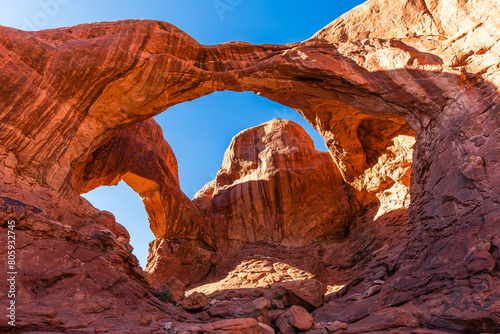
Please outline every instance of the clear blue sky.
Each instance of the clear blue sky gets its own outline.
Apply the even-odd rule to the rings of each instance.
[[[305,40],[342,14],[364,1],[358,0],[333,1],[329,0],[289,1],[275,0],[155,0],[151,1],[111,0],[37,0],[12,1],[2,0],[2,10],[0,14],[0,25],[29,30],[36,30],[75,25],[82,23],[128,19],[151,19],[164,21],[174,24],[203,44],[216,44],[236,40],[254,43],[272,43],[281,44]],[[163,129],[165,138],[174,150],[179,164],[179,173],[182,190],[191,198],[203,185],[213,179],[222,162],[223,155],[233,136],[244,129],[257,125],[277,117],[292,120],[301,124],[312,137],[318,150],[326,151],[322,137],[297,113],[291,109],[250,93],[218,92],[200,99],[174,106],[155,118]],[[144,268],[149,242],[155,238],[149,229],[147,216],[138,195],[122,182],[116,187],[101,187],[83,196],[98,208],[112,212],[119,223],[125,226],[130,233],[134,253]]]

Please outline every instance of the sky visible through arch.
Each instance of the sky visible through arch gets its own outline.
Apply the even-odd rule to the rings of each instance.
[[[112,0],[35,0],[11,1],[1,0],[0,25],[27,30],[37,30],[69,26],[83,23],[129,19],[151,19],[172,23],[203,44],[218,44],[230,41],[242,41],[258,44],[263,43],[284,44],[305,40],[339,16],[363,2],[358,0],[333,1],[329,0],[289,1],[275,0],[154,0],[150,1]],[[234,135],[245,129],[276,118],[290,119],[300,124],[312,137],[318,150],[327,151],[322,138],[298,113],[291,109],[251,93],[217,92],[208,96],[172,107],[154,118],[162,127],[166,139],[174,151],[178,160],[181,189],[191,198],[206,183],[213,179],[222,162],[223,155]],[[145,268],[148,245],[154,237],[148,226],[147,216],[138,195],[121,181],[118,186],[102,187],[84,195],[95,207],[112,212],[119,223],[125,226],[131,235],[131,243],[142,267]]]

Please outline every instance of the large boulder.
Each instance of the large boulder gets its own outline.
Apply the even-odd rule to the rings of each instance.
[[[326,286],[317,280],[313,279],[308,279],[310,280],[295,281],[275,283],[271,285],[272,299],[280,301],[286,306],[290,306],[294,305],[303,307],[308,310],[311,311],[319,307],[323,304],[326,290]]]
[[[157,292],[161,300],[170,302],[176,304],[180,302],[185,299],[185,286],[181,281],[174,277],[170,277],[166,282],[166,283],[161,285],[157,288]]]
[[[269,325],[271,324],[268,313],[270,306],[269,300],[263,297],[252,299],[247,298],[241,299],[223,300],[219,301],[214,299],[214,304],[208,307],[207,310],[208,315],[215,318],[253,318],[262,323]]]
[[[295,334],[299,332],[307,331],[311,329],[314,323],[313,318],[305,309],[299,306],[293,306],[285,312],[276,320],[276,324],[280,330],[282,334]]]
[[[180,306],[184,309],[188,311],[198,310],[202,309],[206,306],[207,306],[209,302],[209,298],[203,293],[195,292],[193,292],[180,303]]]

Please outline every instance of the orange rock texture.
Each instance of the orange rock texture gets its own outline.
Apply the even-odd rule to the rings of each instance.
[[[179,185],[177,161],[172,149],[164,139],[160,126],[152,119],[148,119],[124,130],[96,150],[88,157],[87,161],[74,168],[79,192],[84,193],[103,185],[116,185],[122,179],[140,195],[150,219],[150,227],[157,238],[166,237],[174,238],[178,236],[195,239],[200,233],[203,226],[198,210],[182,192]]]
[[[290,121],[276,119],[256,127],[246,130],[235,136],[225,154],[222,166],[215,179],[206,186],[194,197],[194,201],[210,225],[212,235],[222,239],[236,240],[253,243],[265,243],[277,245],[296,246],[307,245],[319,239],[344,237],[348,222],[354,216],[355,210],[349,207],[356,205],[354,191],[344,181],[329,153],[316,151],[312,140],[298,124]]]
[[[345,274],[330,274],[328,267],[342,267],[344,272],[353,267],[350,256],[332,259],[332,254],[342,248],[342,252],[353,253],[366,252],[363,261],[368,259],[372,251],[396,229],[401,229],[386,217],[365,227],[360,216],[369,206],[370,212],[367,216],[371,219],[382,214],[380,205],[377,214],[373,214],[376,204],[366,205],[366,199],[360,198],[356,190],[344,181],[329,153],[316,151],[312,140],[298,124],[290,121],[276,119],[244,131],[234,137],[225,155],[222,167],[214,180],[210,182],[195,196],[193,203],[199,208],[200,216],[204,221],[203,238],[195,240],[173,236],[158,238],[151,243],[146,271],[151,274],[152,284],[156,286],[169,277],[174,276],[180,279],[187,285],[224,278],[234,267],[256,256],[273,256],[276,263],[303,258],[299,267],[310,275],[320,275],[327,283],[336,284],[345,279]],[[395,193],[385,194],[399,210],[407,205],[399,197],[407,197],[407,190],[402,183]],[[215,286],[237,287],[248,286],[242,276],[238,274],[238,279],[228,279]],[[285,278],[273,270],[254,281],[273,282],[279,277]],[[400,222],[408,222],[401,211],[396,211]],[[176,222],[167,220],[167,225],[175,226]],[[350,232],[364,229],[363,234]],[[397,172],[404,174],[409,167]],[[328,276],[336,278],[330,281]]]
[[[257,300],[240,309],[241,321],[216,319],[208,313],[195,315],[161,301],[151,286],[175,273],[188,284],[205,283],[231,273],[238,263],[252,256],[268,256],[274,264],[285,262],[328,283],[346,285],[312,313],[316,324],[336,325],[353,333],[398,331],[472,333],[500,331],[500,293],[498,271],[500,260],[500,142],[499,99],[500,9],[494,2],[460,1],[371,0],[351,10],[305,42],[285,45],[255,45],[239,42],[204,47],[171,24],[153,21],[124,21],[31,32],[0,27],[0,214],[3,234],[7,234],[7,221],[16,221],[19,331],[61,331],[94,330],[155,332],[171,321],[189,322],[210,321],[209,330],[262,332],[257,322],[270,306],[277,318],[294,313],[275,303],[254,310]],[[192,203],[179,190],[175,159],[158,126],[149,118],[175,105],[219,90],[250,91],[298,110],[324,137],[331,156],[315,151],[304,132],[291,122],[275,120],[236,136],[213,183],[206,186]],[[107,213],[98,211],[78,195],[100,185],[114,184],[122,178],[143,197],[157,239],[152,242],[147,274],[140,269],[129,245],[127,232]],[[3,248],[0,261],[7,262],[7,251]],[[4,318],[0,323],[2,330],[10,329]]]

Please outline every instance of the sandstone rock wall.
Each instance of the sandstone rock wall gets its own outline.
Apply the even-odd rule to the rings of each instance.
[[[305,277],[318,277],[333,286],[342,286],[370,260],[373,252],[382,246],[397,230],[402,238],[408,223],[405,213],[408,203],[408,190],[403,183],[388,183],[389,190],[377,194],[381,204],[370,203],[354,188],[343,181],[341,174],[329,153],[315,151],[313,141],[297,123],[276,119],[244,131],[234,137],[226,152],[222,166],[214,180],[210,182],[195,196],[193,203],[199,208],[206,225],[204,232],[212,242],[208,248],[199,241],[173,237],[159,238],[151,243],[146,271],[151,274],[152,284],[156,286],[169,277],[174,276],[182,280],[187,286],[210,281],[225,280],[231,282],[214,286],[246,286],[242,274],[232,277],[233,268],[244,262],[258,258],[272,256],[271,267],[260,265],[259,278],[252,283],[275,281],[274,276],[284,278],[289,274],[280,274],[281,269],[272,268],[285,261],[304,273]],[[414,142],[409,139],[406,155],[399,151],[404,145],[394,145],[392,153],[400,159],[411,161],[411,146]],[[408,174],[409,166],[400,170],[398,164],[387,164],[385,168],[393,168],[392,174]],[[363,135],[374,141],[373,136],[367,133]],[[167,225],[176,225],[167,219]]]
[[[275,245],[298,246],[307,245],[319,239],[340,239],[344,237],[350,220],[360,206],[355,199],[355,193],[342,179],[341,174],[328,153],[316,151],[312,140],[298,124],[290,121],[276,119],[244,131],[234,137],[225,154],[222,166],[213,182],[204,187],[203,192],[194,196],[194,202],[202,211],[204,216],[210,223],[212,234],[221,239],[235,240],[252,243],[266,243]]]

